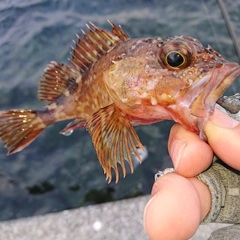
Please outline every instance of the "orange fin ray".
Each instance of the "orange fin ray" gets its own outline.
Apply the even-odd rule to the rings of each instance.
[[[102,29],[90,22],[90,25],[87,25],[88,33],[82,30],[83,36],[82,38],[77,35],[78,41],[77,43],[74,41],[75,46],[72,53],[71,52],[72,58],[70,61],[71,65],[75,68],[82,73],[85,71],[101,57],[120,43],[129,39],[127,34],[120,26],[118,27],[109,21],[112,27],[112,32]]]
[[[109,24],[111,25],[113,34],[114,34],[119,37],[122,41],[127,41],[125,40],[129,39],[129,37],[125,30],[119,25],[120,26],[117,26],[110,21],[108,19]]]
[[[143,150],[145,150],[139,139],[126,114],[125,114],[113,104],[110,105],[99,110],[93,114],[92,118],[87,121],[87,128],[89,132],[92,137],[92,141],[97,153],[100,163],[103,168],[106,175],[106,179],[110,182],[112,178],[111,168],[113,168],[116,173],[116,182],[118,182],[119,176],[118,168],[117,163],[121,165],[124,178],[126,174],[126,170],[124,160],[126,160],[129,164],[132,173],[134,170],[131,154],[135,154],[141,163],[142,161],[137,149],[138,146]]]
[[[42,77],[40,81],[39,87],[38,90],[38,96],[41,101],[48,102],[53,102],[59,97],[63,94],[67,96],[70,93],[74,91],[79,86],[77,85],[82,83],[79,80],[80,76],[79,72],[74,69],[75,68],[70,68],[69,66],[52,61],[48,64]]]
[[[36,111],[32,110],[9,110],[5,111],[0,111],[0,137],[4,143],[4,145],[8,150],[8,154],[16,153],[16,152],[20,151],[27,146],[45,129],[46,125],[42,121],[40,117],[38,116]]]

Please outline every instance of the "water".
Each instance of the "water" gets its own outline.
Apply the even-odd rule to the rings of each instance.
[[[46,65],[52,60],[67,63],[70,56],[69,51],[76,33],[80,34],[80,28],[86,29],[85,25],[88,21],[92,21],[99,26],[110,29],[107,18],[116,24],[121,24],[131,37],[161,36],[188,35],[198,38],[205,46],[209,44],[229,60],[237,61],[237,57],[226,27],[216,1],[199,1],[195,0],[177,1],[138,0],[133,2],[126,0],[107,0],[103,1],[95,0],[24,0],[1,0],[0,5],[0,109],[19,108],[38,108],[43,106],[37,98],[37,88],[40,77]],[[88,133],[84,130],[76,130],[68,137],[58,134],[68,122],[56,124],[50,127],[34,142],[27,148],[19,153],[6,157],[6,151],[0,143],[0,220],[4,220],[41,214],[97,203],[131,197],[150,193],[154,178],[154,174],[159,170],[172,165],[167,150],[167,141],[170,128],[173,123],[166,121],[162,123],[136,128],[140,138],[148,150],[148,158],[136,170],[134,174],[129,174],[116,185],[115,183],[107,184]],[[239,1],[228,0],[229,12],[237,34],[240,40],[240,23],[239,19],[240,5]],[[229,91],[237,91],[239,85],[234,84]]]

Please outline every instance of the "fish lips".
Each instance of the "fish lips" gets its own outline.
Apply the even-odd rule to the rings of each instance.
[[[195,92],[195,97],[190,105],[191,115],[198,117],[204,117],[212,115],[214,111],[215,105],[217,101],[222,95],[227,88],[235,81],[240,74],[240,65],[236,63],[230,62],[226,62],[221,67],[217,67],[210,73],[212,74],[207,75],[201,79],[189,89],[192,94]]]
[[[217,66],[213,69],[207,74],[194,83],[188,90],[184,96],[178,102],[177,107],[178,111],[184,116],[182,121],[176,120],[181,123],[189,130],[195,132],[199,134],[200,138],[206,141],[207,139],[204,133],[204,127],[210,116],[213,114],[217,100],[223,93],[236,79],[240,74],[240,65],[236,63],[224,62],[221,66]]]

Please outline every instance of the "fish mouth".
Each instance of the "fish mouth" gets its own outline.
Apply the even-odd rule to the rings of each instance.
[[[240,93],[237,93],[232,96],[221,96],[217,99],[216,103],[229,112],[229,113],[234,114],[238,113],[240,110]],[[240,67],[238,67],[231,74],[230,72],[230,76],[226,76],[227,79],[229,77],[232,78],[234,82],[240,75]]]
[[[204,133],[204,127],[210,116],[214,113],[215,107],[217,100],[221,97],[224,92],[237,78],[240,74],[240,65],[236,63],[224,62],[221,66],[217,66],[213,69],[209,71],[206,75],[197,80],[194,84],[190,86],[184,96],[178,100],[176,104],[170,108],[178,114],[172,114],[171,116],[173,120],[180,123],[184,125],[186,129],[199,134],[201,139],[207,141],[207,138]]]
[[[197,97],[193,101],[190,106],[191,112],[192,115],[198,117],[204,117],[212,115],[214,111],[216,102],[222,95],[225,91],[240,75],[240,65],[236,63],[229,62],[224,64],[219,68],[215,68],[211,74],[206,76],[193,86],[193,89],[197,88],[203,89],[199,94],[195,95]],[[196,86],[201,85],[203,86]]]

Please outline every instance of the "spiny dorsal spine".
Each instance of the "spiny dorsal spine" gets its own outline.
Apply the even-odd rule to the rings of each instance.
[[[107,31],[97,27],[97,26],[90,22],[87,26],[89,32],[87,33],[82,30],[83,38],[77,35],[78,40],[77,44],[74,40],[75,47],[72,48],[73,52],[71,53],[72,57],[70,61],[71,65],[79,70],[81,73],[85,71],[102,56],[111,50],[120,43],[129,39],[127,34],[120,26],[118,27],[109,21],[109,22],[112,27],[112,32]]]

